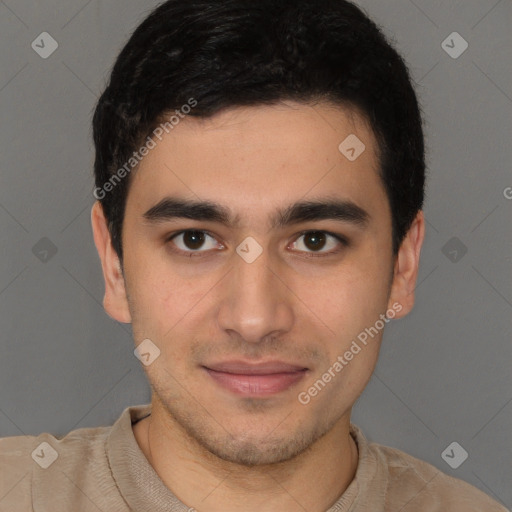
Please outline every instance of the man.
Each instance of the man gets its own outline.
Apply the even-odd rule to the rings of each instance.
[[[355,6],[343,0],[224,0],[170,1],[159,6],[137,29],[118,58],[94,116],[96,199],[90,218],[105,280],[104,308],[114,320],[132,324],[136,348],[152,389],[151,404],[127,408],[112,427],[77,429],[60,440],[49,434],[1,439],[0,509],[50,511],[310,511],[504,511],[503,507],[472,486],[398,450],[368,443],[360,429],[350,422],[351,409],[368,382],[376,364],[384,325],[411,311],[423,237],[424,149],[420,113],[404,62],[373,23]]]

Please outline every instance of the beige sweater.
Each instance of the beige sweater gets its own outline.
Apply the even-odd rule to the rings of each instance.
[[[151,413],[151,404],[127,407],[113,426],[76,429],[60,439],[46,432],[36,436],[14,436],[0,439],[0,512],[12,512],[187,512],[191,509],[180,501],[162,482],[140,449],[134,436],[131,425]],[[442,473],[433,466],[395,449],[368,442],[358,427],[351,425],[351,433],[358,445],[359,460],[355,478],[337,502],[326,512],[477,512],[507,512],[505,508],[471,485]]]

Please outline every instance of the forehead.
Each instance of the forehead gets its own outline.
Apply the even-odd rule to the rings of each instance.
[[[326,103],[315,105],[287,102],[279,105],[232,108],[209,118],[186,117],[159,141],[155,139],[156,145],[142,160],[132,176],[127,201],[127,213],[145,211],[167,195],[214,201],[228,206],[232,213],[245,218],[261,215],[277,206],[311,196],[334,195],[342,199],[378,208],[385,206],[385,192],[380,178],[376,142],[368,123],[357,111]]]

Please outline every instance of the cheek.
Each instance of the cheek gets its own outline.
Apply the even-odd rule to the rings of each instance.
[[[132,315],[132,327],[136,342],[146,338],[154,340],[161,350],[161,354],[169,366],[176,368],[183,364],[188,364],[186,355],[190,350],[191,343],[196,338],[205,337],[205,330],[212,328],[213,325],[207,314],[212,310],[212,301],[215,301],[215,295],[212,291],[218,281],[218,275],[205,276],[192,282],[170,272],[159,271],[153,267],[132,275],[132,288],[136,291],[133,298],[133,305],[136,313]],[[218,332],[205,338],[214,340],[218,338]]]
[[[366,260],[361,256],[357,264],[348,264],[337,269],[332,269],[324,278],[318,277],[312,280],[298,278],[292,288],[297,290],[297,294],[321,322],[329,328],[326,332],[329,338],[335,339],[342,344],[354,337],[367,327],[373,325],[380,315],[386,311],[389,288],[389,278],[384,273],[384,268],[373,258]]]

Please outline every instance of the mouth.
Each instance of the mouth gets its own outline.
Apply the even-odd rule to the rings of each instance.
[[[304,378],[309,368],[278,361],[272,361],[261,363],[250,363],[242,361],[226,361],[202,367],[215,383],[224,389],[241,396],[262,397],[279,393],[287,390]]]

